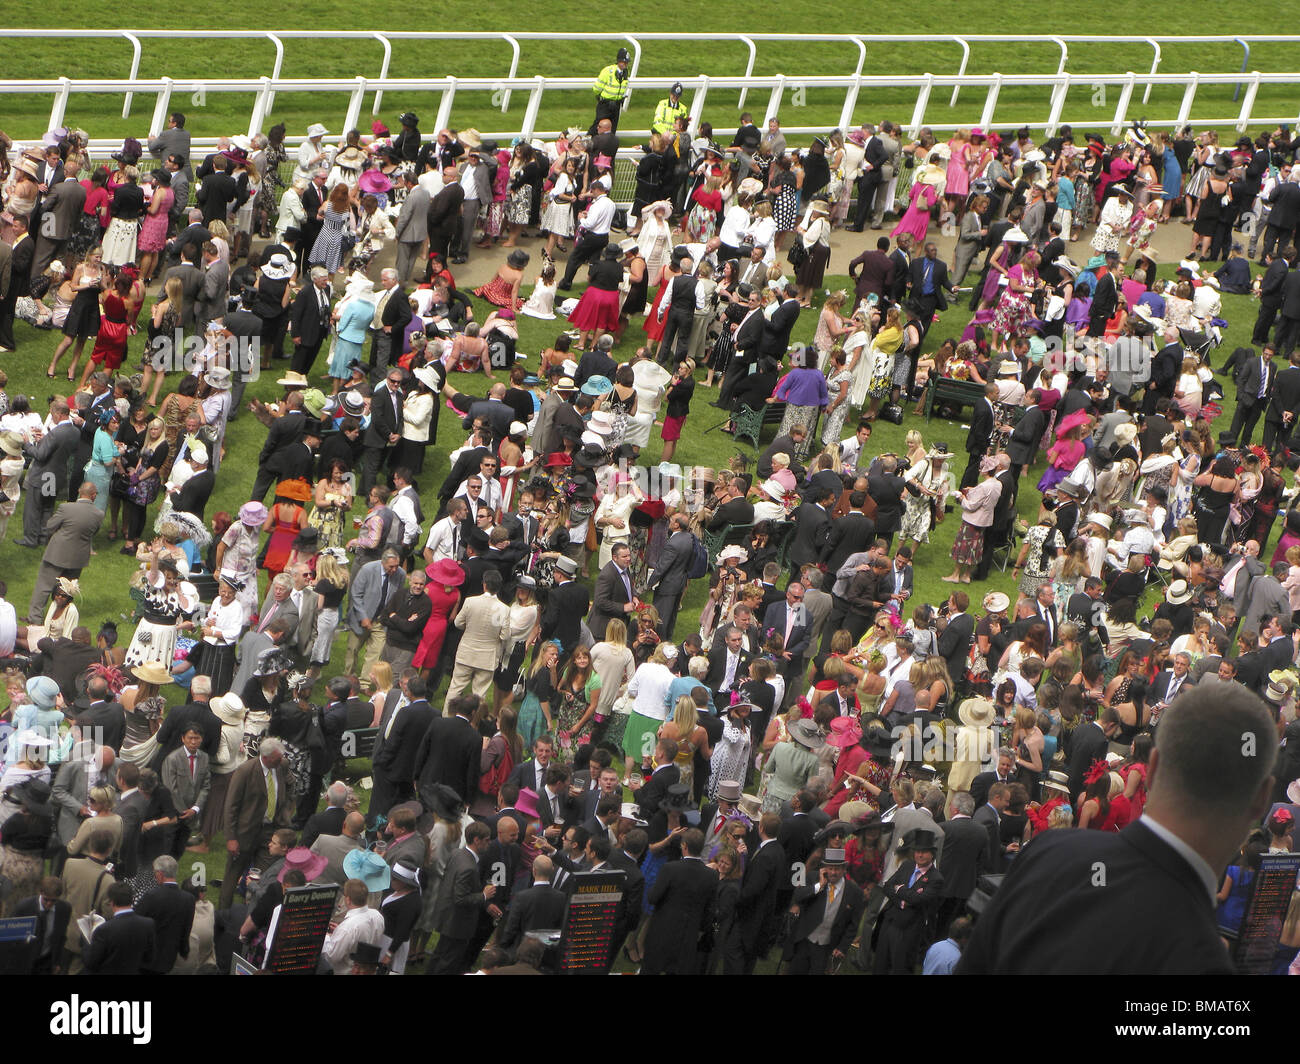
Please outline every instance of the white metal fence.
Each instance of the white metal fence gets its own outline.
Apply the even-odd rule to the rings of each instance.
[[[1135,91],[1147,102],[1154,86],[1173,86],[1183,89],[1177,114],[1147,116],[1152,127],[1174,127],[1192,121],[1197,92],[1202,86],[1232,85],[1236,113],[1196,114],[1196,125],[1235,127],[1298,121],[1300,103],[1281,115],[1255,115],[1256,96],[1262,85],[1297,85],[1300,74],[1245,72],[1252,44],[1300,44],[1300,35],[1166,36],[891,35],[707,34],[692,39],[745,44],[748,54],[744,75],[642,78],[638,74],[644,42],[680,42],[680,35],[663,33],[609,34],[300,31],[55,30],[17,29],[0,31],[3,36],[48,39],[117,38],[132,45],[129,76],[121,80],[57,79],[0,81],[0,94],[45,94],[53,97],[48,128],[61,126],[72,96],[90,93],[122,94],[124,117],[129,117],[137,92],[156,98],[148,133],[160,132],[170,109],[186,109],[172,98],[208,94],[251,94],[254,98],[248,122],[249,135],[262,130],[278,92],[303,92],[347,98],[343,130],[357,127],[369,93],[372,113],[379,113],[384,93],[439,92],[440,100],[434,129],[451,125],[457,93],[490,93],[504,115],[515,92],[527,93],[527,106],[517,128],[482,131],[495,138],[554,134],[541,124],[545,93],[580,92],[590,99],[591,80],[604,58],[594,60],[591,74],[581,77],[518,77],[522,41],[600,41],[629,46],[632,90],[659,94],[679,79],[689,88],[692,122],[699,122],[710,90],[739,91],[737,108],[743,108],[750,90],[767,94],[764,117],[776,116],[789,89],[842,91],[838,126],[849,128],[864,90],[906,88],[915,91],[915,102],[903,125],[910,134],[925,124],[938,131],[955,128],[949,117],[931,112],[943,105],[931,102],[935,89],[951,90],[947,105],[954,106],[963,90],[984,92],[980,124],[992,125],[1002,89],[1042,88],[1045,105],[1034,114],[998,123],[1054,131],[1062,123],[1119,131],[1128,123]],[[271,73],[257,78],[139,78],[143,40],[268,40],[276,51]],[[500,78],[389,78],[393,41],[500,41],[512,49],[508,73]],[[310,79],[282,77],[286,40],[377,41],[384,53],[377,77]],[[857,51],[856,68],[843,74],[753,76],[760,43],[851,44]],[[949,42],[962,49],[956,72],[912,75],[863,75],[870,50],[918,42]],[[968,74],[972,44],[1039,44],[1058,60],[1055,74]],[[1153,50],[1150,71],[1075,75],[1066,70],[1070,44],[1145,44]],[[1226,73],[1159,73],[1164,47],[1191,44],[1233,45],[1242,48],[1243,71]],[[1114,111],[1068,100],[1071,88],[1094,88],[1119,89]],[[789,134],[820,132],[828,127],[782,123]],[[649,132],[624,125],[619,132],[635,137]],[[322,99],[321,118],[329,122],[331,105]],[[207,147],[213,139],[196,140],[196,147]]]

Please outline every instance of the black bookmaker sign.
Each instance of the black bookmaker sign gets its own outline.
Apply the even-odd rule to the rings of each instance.
[[[286,890],[264,970],[278,974],[314,974],[334,908],[338,886],[308,886]]]
[[[570,974],[605,974],[612,962],[613,929],[624,891],[625,873],[621,871],[601,872],[573,875],[569,881],[572,885],[561,934],[558,972]]]
[[[1239,933],[1236,958],[1240,970],[1245,974],[1267,974],[1273,970],[1280,947],[1291,949],[1300,945],[1297,935],[1297,916],[1300,909],[1300,892],[1297,887],[1300,870],[1300,854],[1265,854],[1254,878],[1249,905]]]

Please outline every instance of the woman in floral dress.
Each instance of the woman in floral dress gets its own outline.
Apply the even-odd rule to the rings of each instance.
[[[1143,207],[1134,209],[1129,220],[1122,256],[1122,264],[1126,264],[1135,251],[1141,256],[1149,249],[1151,240],[1154,235],[1162,206],[1164,201],[1157,196]]]
[[[710,775],[707,787],[707,797],[715,799],[719,783],[725,780],[745,781],[748,774],[752,744],[750,715],[754,707],[751,703],[740,701],[738,695],[734,695],[735,700],[728,708],[723,723],[723,736],[714,744],[710,762]]]
[[[267,132],[267,144],[263,152],[261,182],[255,202],[255,213],[260,234],[264,237],[269,237],[271,230],[270,222],[277,210],[284,188],[279,172],[280,166],[290,160],[284,146],[285,127],[283,123],[278,123]]]
[[[182,619],[200,604],[192,586],[181,581],[176,564],[168,560],[159,563],[156,554],[145,576],[144,614],[138,624],[125,658],[125,666],[133,667],[154,661],[170,671],[174,655],[179,629],[192,627],[192,622]]]
[[[313,507],[308,517],[308,524],[319,532],[318,544],[321,550],[331,547],[342,547],[349,530],[345,527],[347,516],[351,509],[353,500],[352,476],[344,459],[336,458],[331,460],[327,474],[318,481],[314,490]]]
[[[593,716],[593,704],[599,700],[600,676],[593,670],[590,649],[578,646],[574,651],[569,664],[559,685],[555,721],[558,744],[557,756],[564,762],[571,761],[578,746],[585,741],[582,737]]]
[[[906,493],[904,497],[904,513],[899,530],[900,541],[906,539],[916,544],[927,543],[934,524],[942,520],[945,495],[951,487],[951,477],[948,467],[948,451],[944,450],[931,450],[920,458],[906,473],[905,480],[920,489],[920,494]]]
[[[1000,350],[1005,351],[1012,336],[1017,335],[1026,322],[1033,318],[1032,296],[1038,281],[1037,268],[1040,260],[1037,252],[1032,249],[1026,251],[1021,260],[1008,271],[1008,283],[1004,290],[994,313],[992,328]]]
[[[827,390],[830,402],[826,409],[821,439],[824,445],[838,444],[850,404],[849,400],[852,382],[852,375],[846,367],[846,357],[843,349],[837,346],[831,350],[830,363],[827,369]]]

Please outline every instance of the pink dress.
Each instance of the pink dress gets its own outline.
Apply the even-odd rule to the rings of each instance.
[[[945,192],[947,196],[965,196],[969,193],[970,173],[970,144],[964,141],[949,141],[951,152],[947,168]]]
[[[157,213],[152,215],[146,213],[143,217],[137,243],[138,250],[142,252],[160,252],[165,245],[169,223],[169,212],[174,200],[174,194],[169,187],[163,190],[162,202]]]
[[[435,582],[431,582],[427,585],[426,592],[432,602],[432,610],[411,663],[414,668],[434,668],[438,662],[447,629],[449,616],[461,597],[455,587],[448,592],[444,586]]]
[[[919,248],[925,239],[930,219],[930,211],[938,199],[933,186],[922,182],[915,182],[910,191],[910,205],[898,224],[891,233],[891,237],[897,238],[901,233],[909,233],[914,237],[915,246]]]

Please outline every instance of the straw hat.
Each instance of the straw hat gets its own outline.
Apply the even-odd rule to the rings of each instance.
[[[1179,605],[1188,602],[1192,597],[1192,591],[1187,581],[1180,579],[1172,582],[1166,590],[1165,599],[1170,605]]]
[[[1003,234],[1002,241],[1009,243],[1028,243],[1029,239],[1026,233],[1018,226],[1014,226]]]
[[[479,149],[482,145],[481,135],[477,129],[471,127],[460,132],[457,138],[460,143],[467,149]]]
[[[999,591],[994,591],[985,595],[983,601],[983,605],[986,610],[991,613],[1000,613],[1004,612],[1009,608],[1010,600],[1008,595]]]
[[[286,372],[285,376],[277,380],[277,384],[284,387],[295,388],[306,388],[311,384],[306,376],[299,372],[290,370]]]
[[[994,704],[988,698],[973,697],[967,699],[961,703],[958,709],[958,718],[961,724],[971,727],[987,727],[991,725],[996,715]]]
[[[359,169],[366,159],[365,153],[356,147],[347,147],[336,155],[334,159],[334,165],[347,169]]]
[[[173,682],[173,678],[169,670],[159,662],[147,662],[130,669],[137,682],[163,686]]]
[[[329,133],[327,127],[319,123],[313,123],[308,128],[306,135],[308,139],[316,139]]]
[[[1053,790],[1069,796],[1070,792],[1068,775],[1063,771],[1050,771],[1041,785],[1044,790]]]
[[[1112,529],[1113,525],[1112,519],[1108,514],[1100,512],[1096,512],[1089,515],[1085,520],[1085,524],[1093,524],[1099,526],[1109,533]]]

